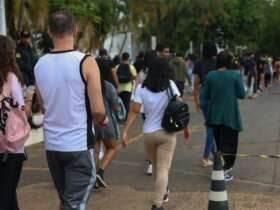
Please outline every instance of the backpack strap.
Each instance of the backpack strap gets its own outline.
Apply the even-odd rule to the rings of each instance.
[[[174,97],[174,93],[172,88],[171,85],[171,81],[169,81],[169,84],[167,90],[168,96],[170,99]]]

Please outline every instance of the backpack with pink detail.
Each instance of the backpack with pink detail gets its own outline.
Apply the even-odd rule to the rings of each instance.
[[[8,153],[15,152],[19,149],[23,147],[28,138],[30,134],[30,126],[27,119],[26,113],[21,108],[18,104],[13,101],[12,97],[11,86],[12,88],[11,79],[11,73],[8,76],[7,82],[3,85],[2,92],[0,95],[0,150]]]

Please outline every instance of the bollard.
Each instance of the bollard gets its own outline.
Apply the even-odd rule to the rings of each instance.
[[[223,165],[222,164],[221,153],[217,152],[214,155],[214,164],[211,179],[211,184],[210,188],[209,197],[208,210],[229,210],[228,202],[228,198],[225,186],[224,175]]]

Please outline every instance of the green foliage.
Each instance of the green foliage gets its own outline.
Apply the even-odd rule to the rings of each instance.
[[[136,14],[140,13],[146,18],[145,25],[143,29],[143,33],[147,38],[150,34],[157,36],[159,41],[167,43],[175,50],[186,50],[189,41],[193,41],[198,49],[201,43],[207,40],[212,40],[218,42],[223,47],[229,46],[233,48],[237,45],[245,45],[256,49],[259,44],[258,42],[260,34],[262,34],[264,20],[266,19],[266,14],[265,12],[269,4],[266,0],[262,1],[258,0],[194,0],[157,0],[155,1],[143,0],[141,6],[131,7],[131,11],[137,11]],[[131,0],[131,2],[138,2],[138,5],[141,4],[136,0]],[[144,4],[149,5],[148,8],[142,5]],[[142,9],[141,13],[138,9]]]
[[[19,20],[23,18],[23,26],[31,29],[34,31],[45,31],[47,16],[54,11],[65,10],[72,12],[78,19],[80,30],[79,43],[85,48],[89,50],[100,47],[109,33],[127,32],[130,31],[141,36],[142,40],[150,40],[150,36],[156,36],[160,42],[165,42],[174,50],[187,50],[189,41],[193,41],[195,47],[199,50],[200,44],[207,40],[213,40],[223,47],[227,46],[233,49],[239,45],[266,52],[275,55],[280,54],[280,48],[276,48],[275,45],[280,34],[278,23],[280,19],[280,0],[266,0],[28,0],[24,5],[24,17],[20,12],[20,3],[24,0],[6,0],[7,8],[9,33],[14,36],[18,35],[17,28]]]
[[[60,10],[64,10],[69,11],[74,14],[77,18],[79,23],[80,35],[80,40],[83,39],[84,43],[83,42],[84,47],[88,50],[102,46],[105,39],[108,34],[117,23],[118,17],[117,2],[114,0],[105,0],[107,1],[101,0],[49,0],[50,4],[50,12],[54,12]]]
[[[265,8],[264,14],[266,17],[262,24],[262,27],[261,32],[258,38],[258,43],[260,51],[264,52],[265,53],[271,54],[272,56],[279,57],[280,53],[280,47],[278,46],[280,34],[279,22],[280,18],[280,12],[279,14],[280,6],[280,1],[275,1],[274,5],[270,5]]]

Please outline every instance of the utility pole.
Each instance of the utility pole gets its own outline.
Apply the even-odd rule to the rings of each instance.
[[[6,35],[7,34],[6,21],[5,5],[5,0],[0,0],[0,34]]]

